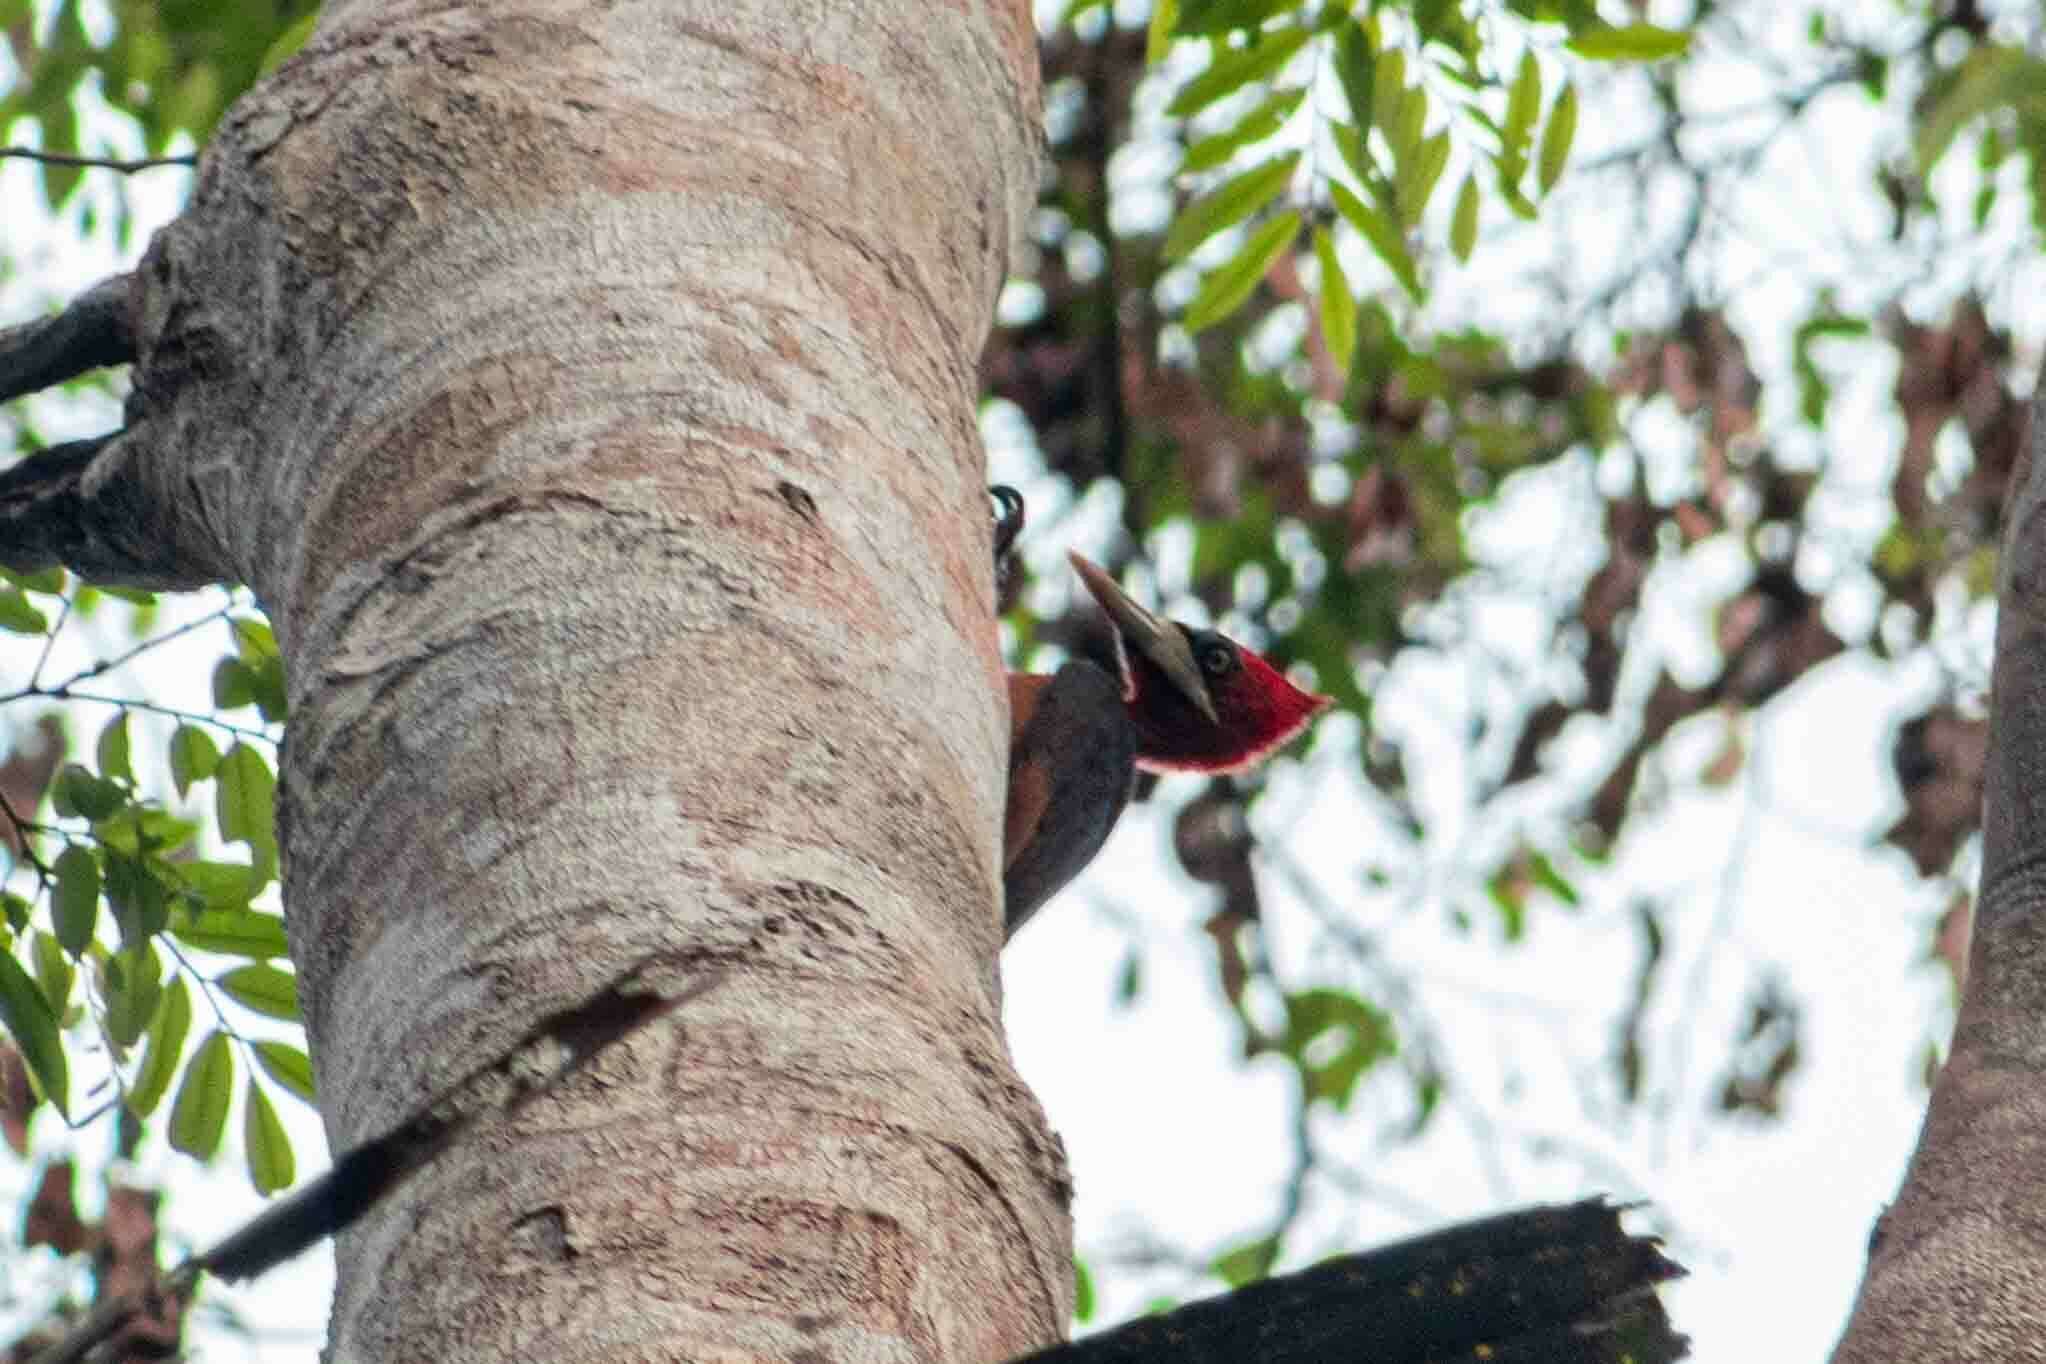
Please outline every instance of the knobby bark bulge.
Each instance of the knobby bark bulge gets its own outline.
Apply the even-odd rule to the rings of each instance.
[[[651,950],[674,949],[730,974],[685,1016],[630,1039],[507,1127],[464,1141],[342,1240],[334,1359],[1000,1359],[1057,1335],[1072,1292],[1063,1155],[1007,1058],[994,973],[1004,741],[973,371],[1010,244],[1036,189],[1038,118],[1033,32],[1022,0],[948,4],[329,2],[311,44],[232,111],[205,155],[193,204],[153,246],[132,287],[137,358],[127,434],[101,456],[151,496],[156,529],[184,577],[246,580],[271,612],[287,657],[292,709],[279,778],[287,911],[329,1134],[338,1149],[377,1129]]]

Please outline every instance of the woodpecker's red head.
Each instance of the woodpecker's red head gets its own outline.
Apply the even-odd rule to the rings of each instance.
[[[1113,625],[1124,698],[1138,735],[1137,766],[1156,772],[1234,773],[1252,768],[1302,731],[1333,699],[1301,691],[1257,654],[1217,632],[1195,629],[1154,615],[1133,601],[1104,570],[1077,554],[1071,554],[1072,564]]]

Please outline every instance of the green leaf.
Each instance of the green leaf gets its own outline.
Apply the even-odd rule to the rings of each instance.
[[[1397,121],[1405,96],[1405,56],[1399,48],[1391,48],[1380,52],[1376,60],[1373,81],[1373,100],[1371,122],[1388,134]]]
[[[255,671],[240,658],[223,657],[217,662],[212,678],[212,692],[215,708],[223,710],[237,709],[255,704]]]
[[[218,1150],[231,1102],[236,1072],[228,1034],[215,1029],[200,1045],[186,1070],[172,1109],[169,1138],[173,1147],[202,1161],[210,1161]]]
[[[30,602],[25,593],[17,588],[0,589],[0,630],[27,635],[42,635],[48,630],[48,621],[44,614]]]
[[[1142,988],[1143,978],[1142,955],[1133,951],[1125,956],[1116,984],[1115,999],[1118,1006],[1128,1006],[1136,1000]]]
[[[1501,161],[1498,165],[1499,178],[1498,185],[1501,199],[1514,214],[1524,220],[1533,221],[1537,216],[1537,211],[1533,203],[1518,186],[1518,179],[1525,169],[1524,164],[1518,167],[1509,167]]]
[[[33,573],[20,573],[0,567],[0,581],[31,591],[52,595],[62,594],[65,581],[65,572],[61,567],[51,566]],[[6,27],[4,21],[0,21],[0,28]]]
[[[1168,105],[1166,113],[1173,117],[1187,117],[1252,82],[1272,76],[1304,46],[1311,34],[1308,28],[1294,27],[1261,34],[1257,41],[1243,48],[1221,51],[1213,59],[1208,69],[1188,82]]]
[[[96,759],[101,775],[130,783],[135,782],[130,760],[130,744],[128,728],[128,712],[122,708],[106,725],[99,736],[96,747]]]
[[[136,1116],[145,1118],[153,1112],[167,1092],[182,1057],[192,1018],[192,1008],[188,989],[182,975],[174,975],[165,990],[150,1026],[144,1058],[128,1091],[127,1106]]]
[[[1396,192],[1404,226],[1410,229],[1418,225],[1446,166],[1451,148],[1448,132],[1439,132],[1434,136],[1422,141],[1415,152],[1400,168],[1396,181]]]
[[[1479,194],[1475,173],[1467,176],[1458,196],[1452,221],[1450,238],[1452,250],[1460,262],[1468,262],[1476,243],[1478,224]]]
[[[168,874],[168,864],[163,861],[119,852],[110,847],[103,847],[105,859],[103,889],[113,911],[123,944],[132,945],[162,931],[167,924],[171,892],[159,876],[159,869]]]
[[[1178,0],[1154,0],[1150,21],[1147,29],[1145,62],[1147,66],[1156,66],[1171,49],[1179,12]]]
[[[1580,895],[1574,886],[1564,878],[1547,855],[1540,852],[1533,852],[1529,858],[1528,867],[1533,881],[1570,907],[1578,907],[1581,903]]]
[[[258,67],[258,74],[266,75],[287,59],[298,52],[310,36],[320,13],[316,8],[309,11],[287,27],[267,48]]]
[[[145,940],[107,959],[104,973],[106,1004],[104,1019],[108,1035],[119,1049],[126,1050],[140,1040],[158,1009],[162,993],[162,967],[152,944]]]
[[[1234,177],[1211,192],[1188,205],[1172,222],[1161,251],[1167,263],[1183,258],[1213,234],[1252,215],[1286,191],[1302,155],[1296,150],[1262,163]]]
[[[1556,100],[1543,134],[1538,161],[1538,184],[1540,192],[1545,195],[1552,190],[1564,170],[1576,131],[1578,106],[1574,84],[1566,83]]]
[[[61,768],[52,791],[53,802],[59,814],[80,816],[95,821],[107,818],[127,804],[127,791],[118,783],[95,775],[80,764],[68,763]]]
[[[1314,234],[1315,248],[1321,271],[1321,321],[1323,340],[1336,367],[1345,377],[1349,375],[1357,341],[1357,306],[1341,264],[1332,234],[1324,227],[1317,227]]]
[[[1526,922],[1526,908],[1524,892],[1509,868],[1494,876],[1487,884],[1487,894],[1500,913],[1503,936],[1507,942],[1518,942],[1525,936]]]
[[[1423,293],[1414,264],[1399,230],[1377,210],[1366,204],[1339,182],[1330,182],[1330,189],[1339,211],[1366,240],[1412,297],[1418,301]]]
[[[257,963],[234,968],[215,978],[215,983],[239,1004],[260,1014],[289,1021],[300,1020],[300,1009],[295,975],[266,963]]]
[[[1517,180],[1526,163],[1527,150],[1531,142],[1534,122],[1541,108],[1541,75],[1539,63],[1531,50],[1523,54],[1516,78],[1510,90],[1502,127],[1502,144],[1499,160],[1502,175]]]
[[[276,646],[276,638],[267,622],[246,616],[238,616],[232,621],[236,647],[241,653],[241,665],[246,668],[246,683],[250,697],[264,718],[275,724],[284,718],[284,658]]]
[[[1097,1308],[1096,1293],[1092,1275],[1084,1259],[1075,1256],[1074,1262],[1075,1280],[1075,1294],[1074,1317],[1076,1321],[1083,1324],[1091,1319]]]
[[[173,920],[169,931],[178,941],[201,950],[262,960],[286,955],[288,950],[284,922],[279,916],[242,908],[209,908],[189,917],[178,915]],[[232,867],[246,879],[250,873],[246,867]]]
[[[1359,127],[1343,123],[1329,124],[1329,132],[1343,160],[1360,184],[1373,185],[1380,183],[1383,177],[1379,171],[1373,151]]]
[[[131,855],[172,853],[191,843],[198,835],[200,827],[196,821],[185,819],[159,808],[136,804],[131,804],[93,825],[93,834],[108,851]]]
[[[260,1041],[255,1044],[256,1057],[265,1071],[277,1082],[309,1104],[316,1102],[313,1070],[308,1056],[300,1049],[280,1041]]]
[[[275,779],[262,755],[245,743],[236,742],[221,759],[216,769],[216,814],[221,838],[246,842],[254,855],[254,865],[265,882],[275,873],[277,857],[274,820]]]
[[[1280,90],[1230,128],[1200,140],[1189,147],[1180,168],[1182,172],[1190,173],[1208,170],[1225,163],[1239,151],[1275,134],[1302,103],[1307,92],[1305,86]]]
[[[1212,1273],[1233,1288],[1240,1288],[1263,1279],[1268,1275],[1279,1254],[1280,1242],[1278,1236],[1268,1236],[1235,1248],[1216,1258],[1210,1267]]]
[[[1362,1075],[1380,1061],[1396,1054],[1397,1047],[1390,1017],[1351,992],[1318,987],[1286,996],[1287,1030],[1281,1049],[1301,1071],[1307,1101],[1326,1100],[1339,1109],[1346,1108]]]
[[[1428,99],[1425,89],[1417,86],[1404,92],[1395,118],[1385,132],[1397,166],[1403,167],[1415,158],[1420,149],[1428,112]]]
[[[33,936],[31,949],[37,983],[49,1004],[53,1015],[61,1019],[67,1007],[76,973],[60,944],[52,935],[38,932]]]
[[[1689,31],[1668,29],[1645,23],[1624,26],[1587,29],[1576,34],[1566,42],[1566,47],[1578,56],[1592,60],[1655,61],[1682,55],[1687,50],[1692,36]]]
[[[1271,219],[1256,230],[1235,257],[1209,274],[1181,321],[1189,331],[1196,332],[1227,317],[1243,304],[1277,259],[1293,243],[1300,229],[1300,214],[1290,210]]]
[[[251,901],[264,883],[261,873],[244,863],[202,861],[181,861],[172,865],[183,892],[180,898],[188,910],[183,922],[195,925],[203,921],[197,916],[204,911],[246,911]],[[222,924],[214,920],[214,928],[199,931],[218,931]]]
[[[261,662],[248,664],[250,695],[265,721],[279,724],[286,718],[288,707],[285,676],[281,658],[271,658]]]
[[[267,1196],[289,1186],[295,1178],[295,1161],[289,1137],[267,1095],[251,1075],[245,1088],[244,1115],[244,1137],[245,1155],[251,1182],[260,1194]]]
[[[183,724],[173,733],[169,746],[169,758],[174,782],[180,796],[186,795],[193,783],[212,777],[221,759],[217,747],[205,730],[189,724]]]
[[[40,1091],[68,1119],[68,1070],[56,1016],[47,998],[13,956],[0,951],[0,1021],[12,1037]]]
[[[75,959],[92,939],[97,916],[101,886],[100,866],[89,848],[74,843],[56,859],[51,911],[57,942]]]
[[[1924,101],[1926,108],[1913,142],[1920,174],[1931,172],[1962,128],[1990,110],[2015,105],[2036,105],[2046,84],[2046,64],[2017,48],[1992,43],[1977,47],[1949,77],[1934,84]],[[2035,164],[2040,152],[2034,148]]]
[[[1373,121],[1376,62],[1367,31],[1360,21],[1343,24],[1334,42],[1334,67],[1348,106],[1352,123],[1360,130],[1368,128]]]

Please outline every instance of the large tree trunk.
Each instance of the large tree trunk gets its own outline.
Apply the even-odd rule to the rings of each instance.
[[[2032,403],[2026,449],[2012,477],[2001,568],[1983,868],[1965,991],[1948,1061],[1940,1073],[1905,1186],[1872,1237],[1869,1272],[1836,1364],[1991,1363],[2046,1359],[2046,919],[2046,597],[2046,372],[2042,372]]]
[[[233,111],[208,150],[191,207],[155,244],[132,289],[137,366],[127,434],[98,453],[86,490],[136,523],[101,527],[114,575],[159,583],[246,580],[271,612],[286,653],[292,703],[280,787],[287,910],[328,1129],[337,1148],[376,1131],[650,951],[729,972],[721,987],[407,1183],[340,1245],[334,1359],[999,1359],[1056,1336],[1068,1314],[1071,1280],[1063,1155],[1010,1065],[998,1018],[998,848],[1005,743],[973,366],[1036,173],[1035,55],[1027,5],[397,3],[331,0],[312,45]]]

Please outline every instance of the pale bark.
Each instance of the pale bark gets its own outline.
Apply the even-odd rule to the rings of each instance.
[[[293,703],[280,777],[286,903],[329,1134],[337,1148],[390,1125],[531,1025],[657,949],[730,972],[721,988],[435,1162],[341,1241],[335,1360],[992,1360],[1054,1338],[1067,1318],[1071,1285],[1064,1157],[1011,1067],[998,1019],[998,819],[1006,763],[973,372],[1009,244],[1036,188],[1035,54],[1027,4],[330,2],[312,44],[231,112],[207,152],[189,211],[156,242],[132,286],[137,364],[127,432],[97,456],[80,497],[123,488],[167,558],[150,580],[241,578],[270,610],[285,649]]]
[[[1856,1310],[1835,1358],[1841,1364],[2046,1360],[2046,457],[2046,374],[2042,376],[2031,406],[2031,432],[2011,485],[2001,569],[1982,876],[1967,981],[1949,1059],[1941,1071],[1905,1185],[1872,1238],[1869,1269]]]

